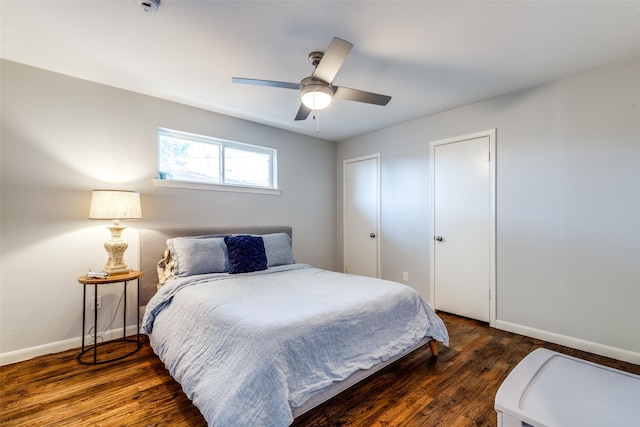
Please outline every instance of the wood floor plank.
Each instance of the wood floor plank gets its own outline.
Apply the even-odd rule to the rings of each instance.
[[[439,346],[439,356],[432,359],[430,348],[426,345],[333,399],[294,420],[294,427],[359,426],[496,426],[494,398],[500,384],[517,363],[530,352],[541,346],[605,365],[640,374],[640,366],[599,356],[490,328],[486,324],[444,313],[439,313],[450,331],[451,347]],[[81,365],[76,361],[77,350],[39,357],[28,361],[0,367],[0,425],[4,427],[30,426],[152,426],[205,427],[206,423],[198,410],[188,399],[152,351],[145,336],[141,351],[123,360],[96,366]]]

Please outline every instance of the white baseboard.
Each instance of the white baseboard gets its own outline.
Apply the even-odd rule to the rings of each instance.
[[[27,360],[40,356],[50,354],[66,351],[72,349],[77,348],[79,354],[82,343],[81,337],[50,343],[38,346],[0,354],[0,366],[2,366]],[[103,341],[107,341],[115,339],[122,338],[123,334],[123,328],[106,331],[103,335]],[[136,335],[136,325],[132,325],[127,327],[126,336]],[[93,337],[85,336],[85,346],[93,345]]]
[[[547,341],[553,343],[562,345],[584,351],[623,361],[636,364],[640,364],[640,353],[588,341],[577,338],[529,327],[500,320],[496,320],[496,328],[510,332]]]
[[[630,351],[546,331],[496,319],[496,328],[510,332],[535,338],[619,360],[640,365],[640,353]],[[81,337],[75,338],[20,350],[0,354],[0,366],[31,359],[39,356],[61,352],[76,348],[81,349]],[[122,337],[122,328],[114,330],[106,331],[103,336],[105,341]],[[127,326],[127,336],[135,335],[136,331],[136,326]],[[93,343],[93,337],[85,336],[85,346]]]

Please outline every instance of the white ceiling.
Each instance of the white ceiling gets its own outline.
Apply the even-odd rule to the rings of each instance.
[[[142,12],[137,0],[0,1],[2,58],[89,80],[297,132],[336,141],[509,92],[533,86],[613,62],[640,56],[640,1],[496,1],[204,1],[164,0],[156,14]],[[312,118],[301,122],[293,121],[300,103],[298,91],[230,83],[233,76],[295,82],[313,73],[307,57],[312,50],[325,50],[334,35],[353,43],[353,49],[335,79],[334,84],[393,96],[387,107],[338,100],[321,112],[320,134]]]

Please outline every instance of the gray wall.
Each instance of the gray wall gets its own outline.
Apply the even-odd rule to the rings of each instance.
[[[329,269],[341,269],[342,160],[380,151],[382,158],[382,277],[401,282],[401,272],[410,272],[410,284],[428,299],[429,141],[497,127],[497,319],[497,326],[640,364],[640,193],[640,58],[545,85],[410,122],[336,144],[8,62],[2,61],[0,268],[0,364],[79,346],[82,289],[75,279],[89,268],[100,269],[107,258],[101,244],[110,237],[102,222],[86,220],[91,188],[117,188],[141,191],[144,220],[129,223],[124,236],[130,245],[126,257],[131,267],[137,267],[137,228],[175,225],[291,224],[294,230],[295,259]],[[280,196],[158,188],[150,182],[156,173],[156,128],[161,126],[278,148]],[[114,308],[120,291],[105,289],[101,316]]]
[[[106,260],[103,244],[110,236],[105,222],[87,220],[91,190],[98,188],[128,189],[141,192],[143,220],[123,222],[128,228],[123,236],[130,246],[124,256],[130,267],[137,267],[139,249],[137,229],[166,226],[247,225],[292,225],[294,237],[294,255],[297,261],[310,263],[322,268],[335,269],[335,229],[336,144],[130,92],[65,76],[2,60],[1,184],[0,363],[80,346],[82,303],[82,287],[75,280],[90,268],[101,270]],[[152,180],[157,174],[157,127],[164,127],[276,148],[278,152],[278,180],[281,196],[154,187]],[[104,287],[100,293],[105,295],[100,317],[110,318],[120,295],[119,289]],[[122,327],[118,317],[113,327]]]
[[[337,159],[338,243],[342,242],[342,161],[378,151],[382,158],[381,254],[383,278],[401,282],[403,270],[410,273],[411,283],[427,300],[429,296],[429,142],[497,127],[497,326],[503,328],[630,361],[640,362],[640,57],[528,90],[500,97],[413,121],[338,143]]]

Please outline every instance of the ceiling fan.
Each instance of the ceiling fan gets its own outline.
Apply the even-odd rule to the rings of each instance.
[[[332,85],[332,81],[354,45],[335,36],[325,52],[314,51],[309,54],[308,59],[315,68],[311,76],[302,79],[300,83],[294,83],[233,77],[231,82],[299,90],[302,102],[294,120],[305,120],[312,110],[319,110],[327,107],[331,102],[333,97],[354,101],[384,106],[390,101],[391,97],[370,92]]]

